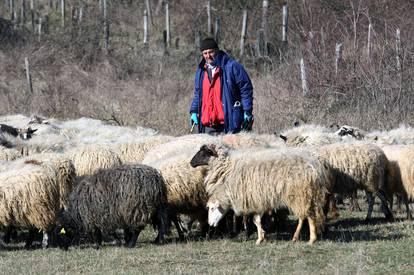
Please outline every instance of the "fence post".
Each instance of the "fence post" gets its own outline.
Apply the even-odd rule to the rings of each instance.
[[[30,0],[30,8],[31,20],[32,30],[34,34],[35,28],[35,19],[34,4],[34,0]]]
[[[262,16],[261,27],[263,31],[264,40],[267,45],[268,39],[268,20],[267,20],[268,15],[268,11],[269,1],[267,0],[263,0],[262,5]]]
[[[244,54],[244,46],[246,38],[247,26],[247,9],[243,10],[242,28],[241,34],[240,47],[240,58],[242,61]]]
[[[38,39],[39,43],[41,41],[42,29],[42,18],[43,17],[39,16],[38,21]]]
[[[282,34],[282,42],[285,44],[287,44],[288,25],[288,6],[286,3],[284,6],[283,4],[282,14],[283,12],[282,19],[283,17]]]
[[[65,0],[61,0],[61,27],[64,28],[65,26]]]
[[[21,25],[24,26],[26,21],[26,0],[21,0],[21,8],[20,13],[21,21]]]
[[[401,62],[400,58],[401,50],[401,44],[400,29],[398,28],[397,27],[395,36],[396,48],[396,54],[397,70],[401,70]]]
[[[368,60],[370,60],[371,46],[371,41],[372,29],[372,25],[373,24],[369,23],[368,28],[368,34],[367,43],[367,47],[366,52],[367,50],[367,56]]]
[[[216,42],[219,44],[220,36],[220,30],[221,32],[220,25],[220,21],[221,23],[220,17],[216,17],[215,24],[214,37]]]
[[[147,17],[147,22],[152,25],[153,24],[152,15],[151,9],[150,0],[145,0],[145,4],[148,18]]]
[[[166,22],[166,38],[165,36],[166,47],[169,47],[170,45],[170,38],[171,40],[170,33],[170,23],[169,6],[169,0],[166,0],[165,5]]]
[[[32,94],[33,94],[33,89],[31,76],[30,72],[29,63],[28,57],[25,57],[25,64],[26,78],[29,90],[29,93]]]
[[[144,37],[143,39],[144,47],[146,47],[148,42],[148,14],[147,10],[144,10],[143,27],[144,29]]]
[[[335,48],[335,72],[336,76],[338,74],[339,62],[341,61],[342,57],[342,45],[344,44],[337,42]]]
[[[206,4],[207,14],[207,32],[210,37],[213,33],[212,27],[211,12],[211,0],[207,0],[207,6]]]
[[[109,25],[107,17],[107,0],[103,0],[103,22],[104,40],[104,49],[108,54],[109,44]]]
[[[304,60],[305,59],[301,58],[300,63],[301,76],[302,86],[303,95],[306,96],[310,95],[309,94],[309,90],[307,80],[306,69],[305,65]]]

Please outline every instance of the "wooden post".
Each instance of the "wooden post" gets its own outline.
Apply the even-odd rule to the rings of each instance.
[[[9,0],[10,18],[10,19],[13,23],[15,20],[15,13],[14,0]]]
[[[246,38],[247,26],[247,9],[243,10],[242,28],[241,34],[240,47],[240,59],[242,59],[244,54],[244,46]]]
[[[61,0],[61,27],[64,28],[65,26],[65,0]]]
[[[266,43],[264,37],[264,33],[262,29],[259,29],[258,31],[257,38],[256,42],[257,56],[262,57],[267,55],[266,47]]]
[[[207,7],[206,5],[207,13],[207,32],[210,37],[213,33],[212,29],[211,16],[211,0],[207,0]]]
[[[396,56],[397,70],[401,70],[401,62],[400,58],[401,50],[401,44],[400,29],[398,28],[397,27],[395,36],[396,48]]]
[[[288,25],[288,6],[286,3],[283,7],[283,17],[282,34],[282,42],[286,44],[287,44]]]
[[[170,45],[170,38],[171,40],[170,33],[170,24],[169,7],[169,0],[166,0],[165,5],[166,22],[166,46],[169,47]]]
[[[26,0],[21,0],[21,10],[20,8],[21,25],[24,26],[26,21]]]
[[[220,36],[220,17],[216,17],[215,24],[214,37],[216,42],[219,44]]]
[[[104,40],[104,48],[106,52],[106,54],[109,48],[109,27],[107,17],[107,0],[103,0],[103,22]]]
[[[371,46],[371,39],[372,29],[372,25],[373,24],[369,23],[368,28],[368,34],[367,43],[367,47],[366,52],[367,50],[367,56],[368,60],[370,60]]]
[[[32,94],[33,94],[33,89],[31,76],[30,72],[29,63],[28,57],[25,57],[25,62],[26,78],[29,90],[29,93]]]
[[[335,73],[337,76],[339,67],[339,62],[341,61],[342,57],[342,45],[344,44],[337,42],[335,48]]]
[[[152,15],[150,3],[150,0],[145,0],[145,4],[146,8],[145,10],[147,11],[147,22],[149,22],[149,24],[153,25]]]
[[[83,15],[83,9],[84,7],[82,3],[79,9],[78,21],[80,25],[81,21],[82,23]]]
[[[147,10],[144,10],[143,24],[144,32],[143,42],[145,47],[148,45],[148,14]]]
[[[38,39],[39,43],[41,41],[42,29],[42,18],[43,17],[39,16],[38,21]]]
[[[198,29],[195,33],[195,40],[196,52],[198,52],[200,48],[201,44],[201,33]],[[197,58],[198,60],[198,57]]]
[[[268,41],[268,11],[269,1],[267,0],[263,0],[262,5],[262,16],[261,27],[263,31],[263,34],[265,43],[269,42]]]
[[[34,0],[30,0],[30,8],[31,20],[32,30],[34,34],[35,28],[35,19],[34,4]]]
[[[302,86],[303,95],[306,96],[310,95],[309,94],[309,90],[307,80],[306,69],[305,65],[304,60],[305,59],[301,58],[300,63],[301,76]]]

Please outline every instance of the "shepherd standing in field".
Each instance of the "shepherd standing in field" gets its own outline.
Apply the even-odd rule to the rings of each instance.
[[[225,133],[236,133],[242,130],[251,130],[253,121],[253,87],[250,79],[243,66],[231,58],[225,52],[220,50],[216,41],[212,38],[207,38],[201,41],[200,49],[203,57],[196,71],[194,97],[190,108],[191,120],[192,126],[197,125],[199,133],[206,133],[214,135]]]

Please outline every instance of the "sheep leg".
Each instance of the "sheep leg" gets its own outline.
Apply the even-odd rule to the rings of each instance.
[[[317,231],[315,219],[308,217],[309,228],[310,234],[309,244],[312,245],[317,239]]]
[[[301,218],[299,218],[298,224],[292,240],[294,242],[298,241],[299,239],[300,234],[303,224],[304,220]]]
[[[138,237],[140,233],[143,229],[143,228],[139,227],[141,228],[136,229],[132,231],[130,239],[127,245],[128,248],[132,248],[135,247]]]
[[[49,236],[48,232],[43,231],[45,232],[43,232],[42,244],[42,248],[45,249],[49,247]]]
[[[353,192],[350,198],[351,206],[350,205],[350,210],[351,212],[356,211],[361,211],[361,209],[358,203],[357,196],[357,192],[355,192],[357,191]]]
[[[365,219],[365,222],[368,222],[369,218],[370,220],[371,218],[374,202],[374,198],[372,192],[368,192],[367,190],[366,194],[368,202],[368,210],[367,215]]]
[[[242,216],[242,220],[244,232],[245,233],[241,236],[243,236],[243,241],[247,241],[248,240],[250,235],[249,232],[249,217],[248,215],[244,215]]]
[[[96,245],[96,249],[99,249],[102,244],[102,240],[103,238],[101,230],[97,228],[95,228],[93,236],[94,241]]]
[[[407,196],[403,196],[403,200],[406,208],[407,215],[407,219],[410,220],[412,219],[412,217],[408,202],[408,200]]]
[[[156,241],[157,244],[163,244],[167,241],[165,241],[165,236],[167,232],[169,229],[169,225],[170,223],[168,217],[168,211],[166,208],[160,207],[157,212],[158,233],[158,235]],[[177,217],[178,216],[174,216],[176,219],[177,223],[179,223]],[[180,235],[183,235],[182,231]],[[140,231],[143,229],[141,227]]]
[[[172,215],[171,219],[174,224],[176,228],[177,232],[178,233],[180,242],[183,242],[184,240],[184,235],[179,222],[176,215]]]
[[[257,228],[258,240],[257,238],[256,244],[258,245],[264,241],[265,241],[265,232],[262,227],[261,222],[261,216],[260,214],[256,214],[255,216],[254,214],[254,219],[253,221]]]
[[[7,227],[6,228],[5,233],[3,237],[3,242],[7,244],[11,242],[12,236],[16,231],[16,230],[13,226],[9,226]]]
[[[32,244],[36,234],[36,230],[34,229],[30,229],[28,233],[28,235],[26,239],[25,248],[25,249],[29,249],[32,248]]]
[[[389,220],[393,219],[393,215],[388,206],[387,196],[385,194],[382,190],[380,190],[375,194],[380,198],[381,202],[381,209],[384,214],[386,219]]]

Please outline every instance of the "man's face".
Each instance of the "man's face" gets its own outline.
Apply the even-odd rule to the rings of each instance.
[[[203,51],[202,52],[203,58],[205,59],[208,64],[212,64],[217,54],[217,50],[215,49],[208,49]]]

